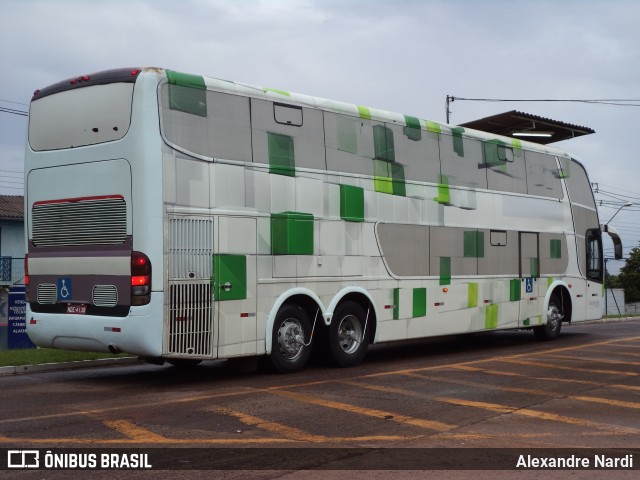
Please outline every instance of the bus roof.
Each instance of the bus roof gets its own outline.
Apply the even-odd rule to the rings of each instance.
[[[384,110],[371,107],[302,94],[276,88],[265,87],[211,77],[188,74],[165,69],[166,75],[170,83],[201,88],[225,93],[234,94],[328,111],[358,117],[364,119],[396,124],[403,126],[408,126],[436,133],[462,134],[468,137],[484,141],[498,140],[512,146],[546,153],[563,157],[570,158],[570,154],[556,147],[552,147],[535,143],[460,126],[450,125],[409,115]],[[157,68],[152,70],[157,73]]]

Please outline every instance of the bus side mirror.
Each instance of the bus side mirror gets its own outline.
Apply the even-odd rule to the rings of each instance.
[[[614,245],[614,256],[617,261],[623,258],[623,251],[622,244],[619,233],[614,228],[607,224],[601,226],[601,231],[607,233],[610,237]]]

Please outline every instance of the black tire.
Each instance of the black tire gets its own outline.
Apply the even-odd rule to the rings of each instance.
[[[310,342],[312,328],[307,313],[296,305],[286,305],[281,308],[276,317],[273,328],[272,339],[272,350],[270,356],[271,363],[275,369],[283,373],[287,373],[299,371],[306,365],[312,350]]]
[[[562,304],[557,296],[553,296],[550,300],[547,312],[546,324],[535,327],[533,329],[535,337],[539,340],[546,341],[552,340],[558,337],[560,333],[562,325],[562,319],[564,316],[564,312],[562,308]]]
[[[371,318],[367,319],[367,315],[364,309],[357,303],[350,301],[346,301],[338,306],[332,318],[329,330],[329,349],[332,360],[337,366],[344,367],[352,367],[360,364],[366,355],[369,342],[369,332],[372,325]]]

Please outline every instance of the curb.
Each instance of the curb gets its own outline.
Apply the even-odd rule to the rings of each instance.
[[[110,358],[94,360],[81,360],[69,362],[40,364],[28,365],[0,367],[0,376],[18,375],[23,374],[47,372],[61,370],[78,369],[88,367],[97,367],[117,365],[126,365],[142,363],[138,357],[126,357],[122,358]]]

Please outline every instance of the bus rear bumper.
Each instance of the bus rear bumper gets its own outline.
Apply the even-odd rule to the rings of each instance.
[[[128,316],[120,317],[43,313],[32,312],[27,303],[26,318],[27,332],[32,342],[41,347],[71,350],[118,353],[124,352],[140,356],[158,357],[162,355],[163,337],[163,292],[152,292],[151,301],[147,306],[131,307]]]

